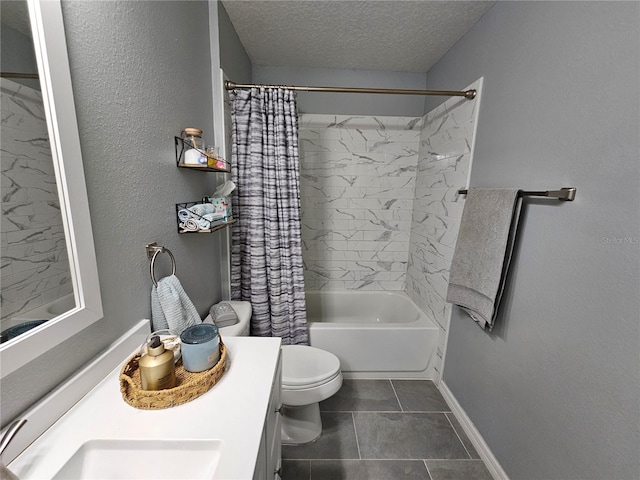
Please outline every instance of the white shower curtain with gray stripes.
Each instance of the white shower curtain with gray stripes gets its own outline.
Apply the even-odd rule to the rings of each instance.
[[[232,227],[231,284],[232,299],[249,301],[252,305],[251,335],[281,337],[283,344],[308,344],[301,238],[297,109],[294,91],[282,88],[253,88],[232,93],[233,143],[231,177],[237,187],[232,196],[233,213],[238,222]]]

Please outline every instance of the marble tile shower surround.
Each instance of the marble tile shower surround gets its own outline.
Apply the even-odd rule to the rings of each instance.
[[[364,289],[377,290],[403,290],[439,325],[440,333],[433,378],[437,382],[440,376],[452,306],[445,301],[451,262],[464,203],[464,196],[458,196],[457,190],[468,185],[482,83],[480,79],[465,89],[476,88],[480,94],[472,101],[455,97],[449,99],[423,117],[359,117],[307,114],[301,114],[299,122],[303,251],[306,288],[334,290]]]
[[[470,101],[456,97],[449,99],[425,116],[421,133],[409,247],[406,292],[439,326],[440,332],[435,369],[435,378],[440,379],[446,340],[451,314],[451,306],[446,301],[450,267],[464,204],[464,197],[457,194],[459,188],[466,188],[470,172],[482,79],[464,89],[477,89],[479,93],[476,99]]]
[[[354,289],[385,290],[401,290],[405,289],[420,131],[422,125],[421,118],[409,117],[358,117],[310,114],[301,114],[299,120],[299,133],[303,251],[306,288],[335,290]]]
[[[63,226],[42,98],[40,92],[2,78],[1,85],[1,135],[2,227],[0,233],[2,245],[1,273],[2,293],[2,324],[4,329],[8,318],[26,312],[71,292],[72,286]]]

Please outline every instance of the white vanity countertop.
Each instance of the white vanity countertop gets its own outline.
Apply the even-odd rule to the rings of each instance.
[[[126,404],[122,398],[119,387],[119,375],[121,367],[127,359],[12,462],[8,467],[22,480],[52,478],[85,442],[92,439],[198,440],[219,439],[223,441],[221,456],[213,479],[238,480],[252,480],[257,458],[273,379],[278,359],[280,344],[280,338],[230,337],[224,339],[228,352],[228,368],[220,381],[204,395],[186,404],[160,410],[140,410]],[[159,465],[152,468],[163,468]]]

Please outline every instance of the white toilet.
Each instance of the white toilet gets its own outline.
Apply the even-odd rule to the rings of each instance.
[[[319,402],[332,396],[341,388],[343,379],[339,359],[333,354],[315,347],[298,345],[283,345],[282,350],[282,444],[302,444],[314,441],[320,436],[322,429],[319,406]]]
[[[338,357],[331,353],[311,346],[293,345],[283,345],[282,350],[282,444],[302,444],[314,441],[320,436],[322,429],[319,407],[319,402],[328,398],[334,394],[341,388],[343,379]],[[238,323],[219,329],[223,341],[225,336],[249,336],[249,323],[252,311],[250,303],[242,301],[228,301],[238,315]],[[204,321],[212,322],[209,315]]]

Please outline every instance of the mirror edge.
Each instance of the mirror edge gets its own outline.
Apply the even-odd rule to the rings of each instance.
[[[27,0],[46,116],[59,193],[60,205],[64,226],[76,307],[62,315],[0,347],[1,378],[5,377],[103,317],[103,313],[98,273],[79,136],[63,20],[60,0]]]

